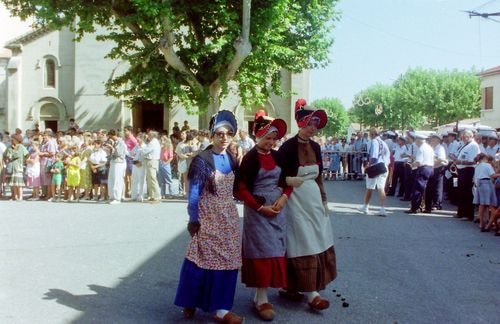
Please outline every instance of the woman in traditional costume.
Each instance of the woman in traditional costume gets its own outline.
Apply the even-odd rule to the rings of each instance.
[[[273,319],[275,315],[272,304],[268,301],[267,291],[268,287],[279,288],[286,287],[286,219],[283,208],[291,192],[291,187],[287,187],[278,162],[278,152],[273,149],[277,140],[281,139],[286,133],[286,124],[284,120],[267,117],[264,111],[260,111],[255,115],[254,132],[257,143],[243,158],[238,174],[236,196],[245,203],[242,247],[243,263],[241,277],[244,284],[248,287],[256,287],[256,293],[253,301],[255,310],[261,319],[269,321]]]
[[[321,175],[323,170],[320,147],[312,138],[316,134],[317,130],[323,128],[327,122],[327,116],[325,110],[317,110],[307,105],[305,99],[299,99],[295,106],[295,116],[299,129],[298,135],[284,142],[279,151],[280,155],[286,158],[286,162],[283,166],[283,171],[287,184],[293,187],[293,192],[288,200],[286,208],[287,230],[287,289],[280,291],[280,296],[295,300],[302,300],[302,292],[306,294],[310,308],[317,311],[323,310],[329,307],[329,301],[319,295],[319,291],[324,290],[328,284],[336,278],[336,261],[330,215]]]
[[[206,312],[214,312],[214,320],[219,323],[234,324],[243,323],[243,318],[231,312],[233,304],[238,272],[241,265],[241,249],[238,212],[233,196],[235,173],[237,165],[234,159],[226,150],[237,130],[237,124],[234,116],[231,112],[224,110],[214,115],[210,122],[210,129],[212,137],[212,145],[197,155],[191,163],[188,174],[189,183],[188,200],[188,211],[189,217],[188,230],[192,237],[188,247],[186,256],[181,270],[179,284],[175,300],[175,305],[183,307],[184,318],[193,318],[197,307]]]

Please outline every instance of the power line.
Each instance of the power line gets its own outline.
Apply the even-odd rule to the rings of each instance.
[[[482,5],[479,6],[473,9],[472,11],[476,11],[487,6],[492,3],[497,1],[499,0],[491,0],[487,2]]]
[[[459,52],[445,48],[440,47],[417,40],[411,39],[407,37],[396,34],[392,32],[389,32],[378,27],[367,23],[349,15],[343,14],[343,16],[352,20],[360,24],[377,31],[391,37],[406,41],[407,42],[424,47],[430,48],[436,50],[449,53],[460,56],[474,56],[476,54]],[[500,58],[497,54],[496,56],[482,56],[488,58]]]

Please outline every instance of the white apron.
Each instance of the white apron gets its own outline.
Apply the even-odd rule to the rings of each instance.
[[[291,196],[286,205],[287,229],[287,258],[291,258],[318,254],[333,246],[333,236],[330,218],[325,213],[322,201],[319,187],[315,180],[319,173],[319,169],[318,165],[311,165],[307,166],[300,166],[298,172],[297,176],[302,176],[305,180],[301,186],[294,188]]]

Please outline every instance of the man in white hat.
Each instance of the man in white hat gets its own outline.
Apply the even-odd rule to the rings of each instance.
[[[412,163],[415,168],[416,166],[415,181],[413,186],[411,202],[411,208],[405,213],[413,214],[418,213],[420,208],[421,203],[424,191],[427,185],[428,180],[432,176],[433,172],[434,160],[434,152],[431,146],[425,142],[427,136],[423,135],[416,135],[416,139],[415,143],[418,148],[415,157],[415,161]]]
[[[447,135],[448,139],[448,143],[445,148],[447,154],[447,158],[449,162],[446,168],[445,173],[445,189],[447,193],[447,198],[452,204],[456,204],[457,198],[457,190],[456,186],[457,178],[457,174],[450,172],[450,168],[452,165],[453,161],[456,157],[458,153],[461,143],[457,138],[457,133],[453,131],[449,131]]]
[[[404,196],[399,200],[404,201],[411,201],[412,192],[415,180],[416,167],[411,164],[415,159],[416,151],[417,153],[418,148],[415,143],[415,137],[416,135],[414,131],[408,131],[406,138],[406,143],[405,145],[407,149],[403,156],[405,159],[406,157],[408,163],[405,166],[405,185]]]
[[[407,153],[406,139],[403,137],[398,137],[398,143],[395,147],[394,154],[394,165],[393,172],[391,180],[392,181],[391,186],[389,190],[388,196],[394,196],[399,183],[398,193],[397,196],[399,197],[403,197],[405,188],[405,166],[408,161],[408,157],[404,157]]]
[[[488,139],[487,146],[484,150],[486,155],[490,156],[494,158],[496,157],[497,153],[499,153],[500,152],[500,148],[498,144],[498,138],[496,133],[493,133],[488,136]]]
[[[463,143],[459,150],[456,158],[454,162],[458,170],[458,188],[457,196],[459,197],[458,204],[458,209],[456,217],[472,221],[474,216],[473,194],[472,193],[475,161],[475,157],[480,153],[479,145],[473,140],[473,132],[470,130],[465,130],[462,135]]]
[[[435,133],[430,136],[430,144],[434,151],[434,160],[433,173],[429,180],[427,184],[427,188],[425,192],[425,213],[430,213],[433,207],[437,208],[439,211],[442,207],[443,193],[443,188],[444,168],[448,163],[445,150],[441,143],[441,137],[439,134]]]

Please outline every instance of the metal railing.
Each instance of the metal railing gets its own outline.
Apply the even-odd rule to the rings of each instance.
[[[346,151],[324,150],[322,152],[323,166],[323,175],[325,180],[355,180],[364,178],[364,167],[366,164],[368,155],[366,151]]]

